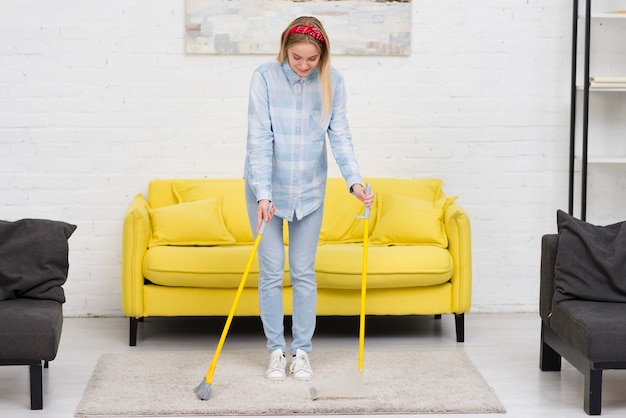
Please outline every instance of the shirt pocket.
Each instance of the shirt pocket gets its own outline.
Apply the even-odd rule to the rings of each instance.
[[[310,111],[309,123],[309,127],[310,137],[312,142],[323,142],[325,139],[325,135],[328,128],[328,122],[322,120],[322,114],[321,110],[314,109]]]

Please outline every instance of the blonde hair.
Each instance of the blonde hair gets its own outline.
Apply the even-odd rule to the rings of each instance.
[[[317,67],[319,74],[321,86],[322,102],[322,118],[325,119],[330,116],[332,101],[332,85],[330,61],[330,45],[328,37],[321,23],[317,18],[308,16],[303,16],[297,18],[291,22],[283,32],[281,38],[281,47],[277,59],[281,63],[285,61],[288,57],[288,49],[295,44],[304,43],[311,43],[316,46],[320,54],[320,59]],[[290,30],[298,26],[311,26],[319,30],[323,37],[323,40],[301,33],[295,33],[289,34]]]

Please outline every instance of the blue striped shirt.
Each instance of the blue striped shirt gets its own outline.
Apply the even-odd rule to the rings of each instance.
[[[348,186],[362,182],[353,148],[351,135],[346,115],[346,93],[343,77],[337,70],[332,70],[333,97],[330,118],[321,121],[322,104],[320,80],[317,68],[305,77],[298,76],[290,67],[287,61],[281,63],[274,61],[262,65],[255,70],[252,77],[249,96],[247,148],[244,177],[247,184],[255,194],[258,201],[264,199],[272,200],[276,208],[276,215],[286,220],[300,219],[322,206],[325,193],[327,174],[327,158],[326,135],[331,148],[333,156]]]

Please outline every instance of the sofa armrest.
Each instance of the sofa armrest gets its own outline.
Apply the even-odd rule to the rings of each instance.
[[[144,283],[143,270],[143,260],[148,247],[151,230],[150,218],[148,210],[148,201],[139,193],[133,200],[124,218],[122,241],[121,280],[122,306],[125,315],[132,317],[139,317],[143,316],[143,287]]]
[[[555,287],[554,286],[555,264],[559,238],[558,234],[547,234],[542,237],[541,246],[540,284],[540,289],[539,310],[540,316],[544,321],[548,321],[549,316],[552,309],[552,304]]]
[[[471,305],[472,279],[471,236],[471,230],[469,218],[466,212],[458,205],[453,203],[447,207],[444,216],[444,223],[446,232],[448,239],[448,248],[452,256],[454,264],[454,272],[451,280],[452,288],[452,312],[459,313],[469,312]]]

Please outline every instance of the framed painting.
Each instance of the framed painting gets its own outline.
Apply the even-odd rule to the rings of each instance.
[[[322,22],[331,42],[332,55],[360,55],[405,56],[410,55],[411,27],[411,0],[226,0],[185,0],[185,51],[190,54],[274,54],[278,52],[281,33],[292,20],[299,16],[315,16]]]

